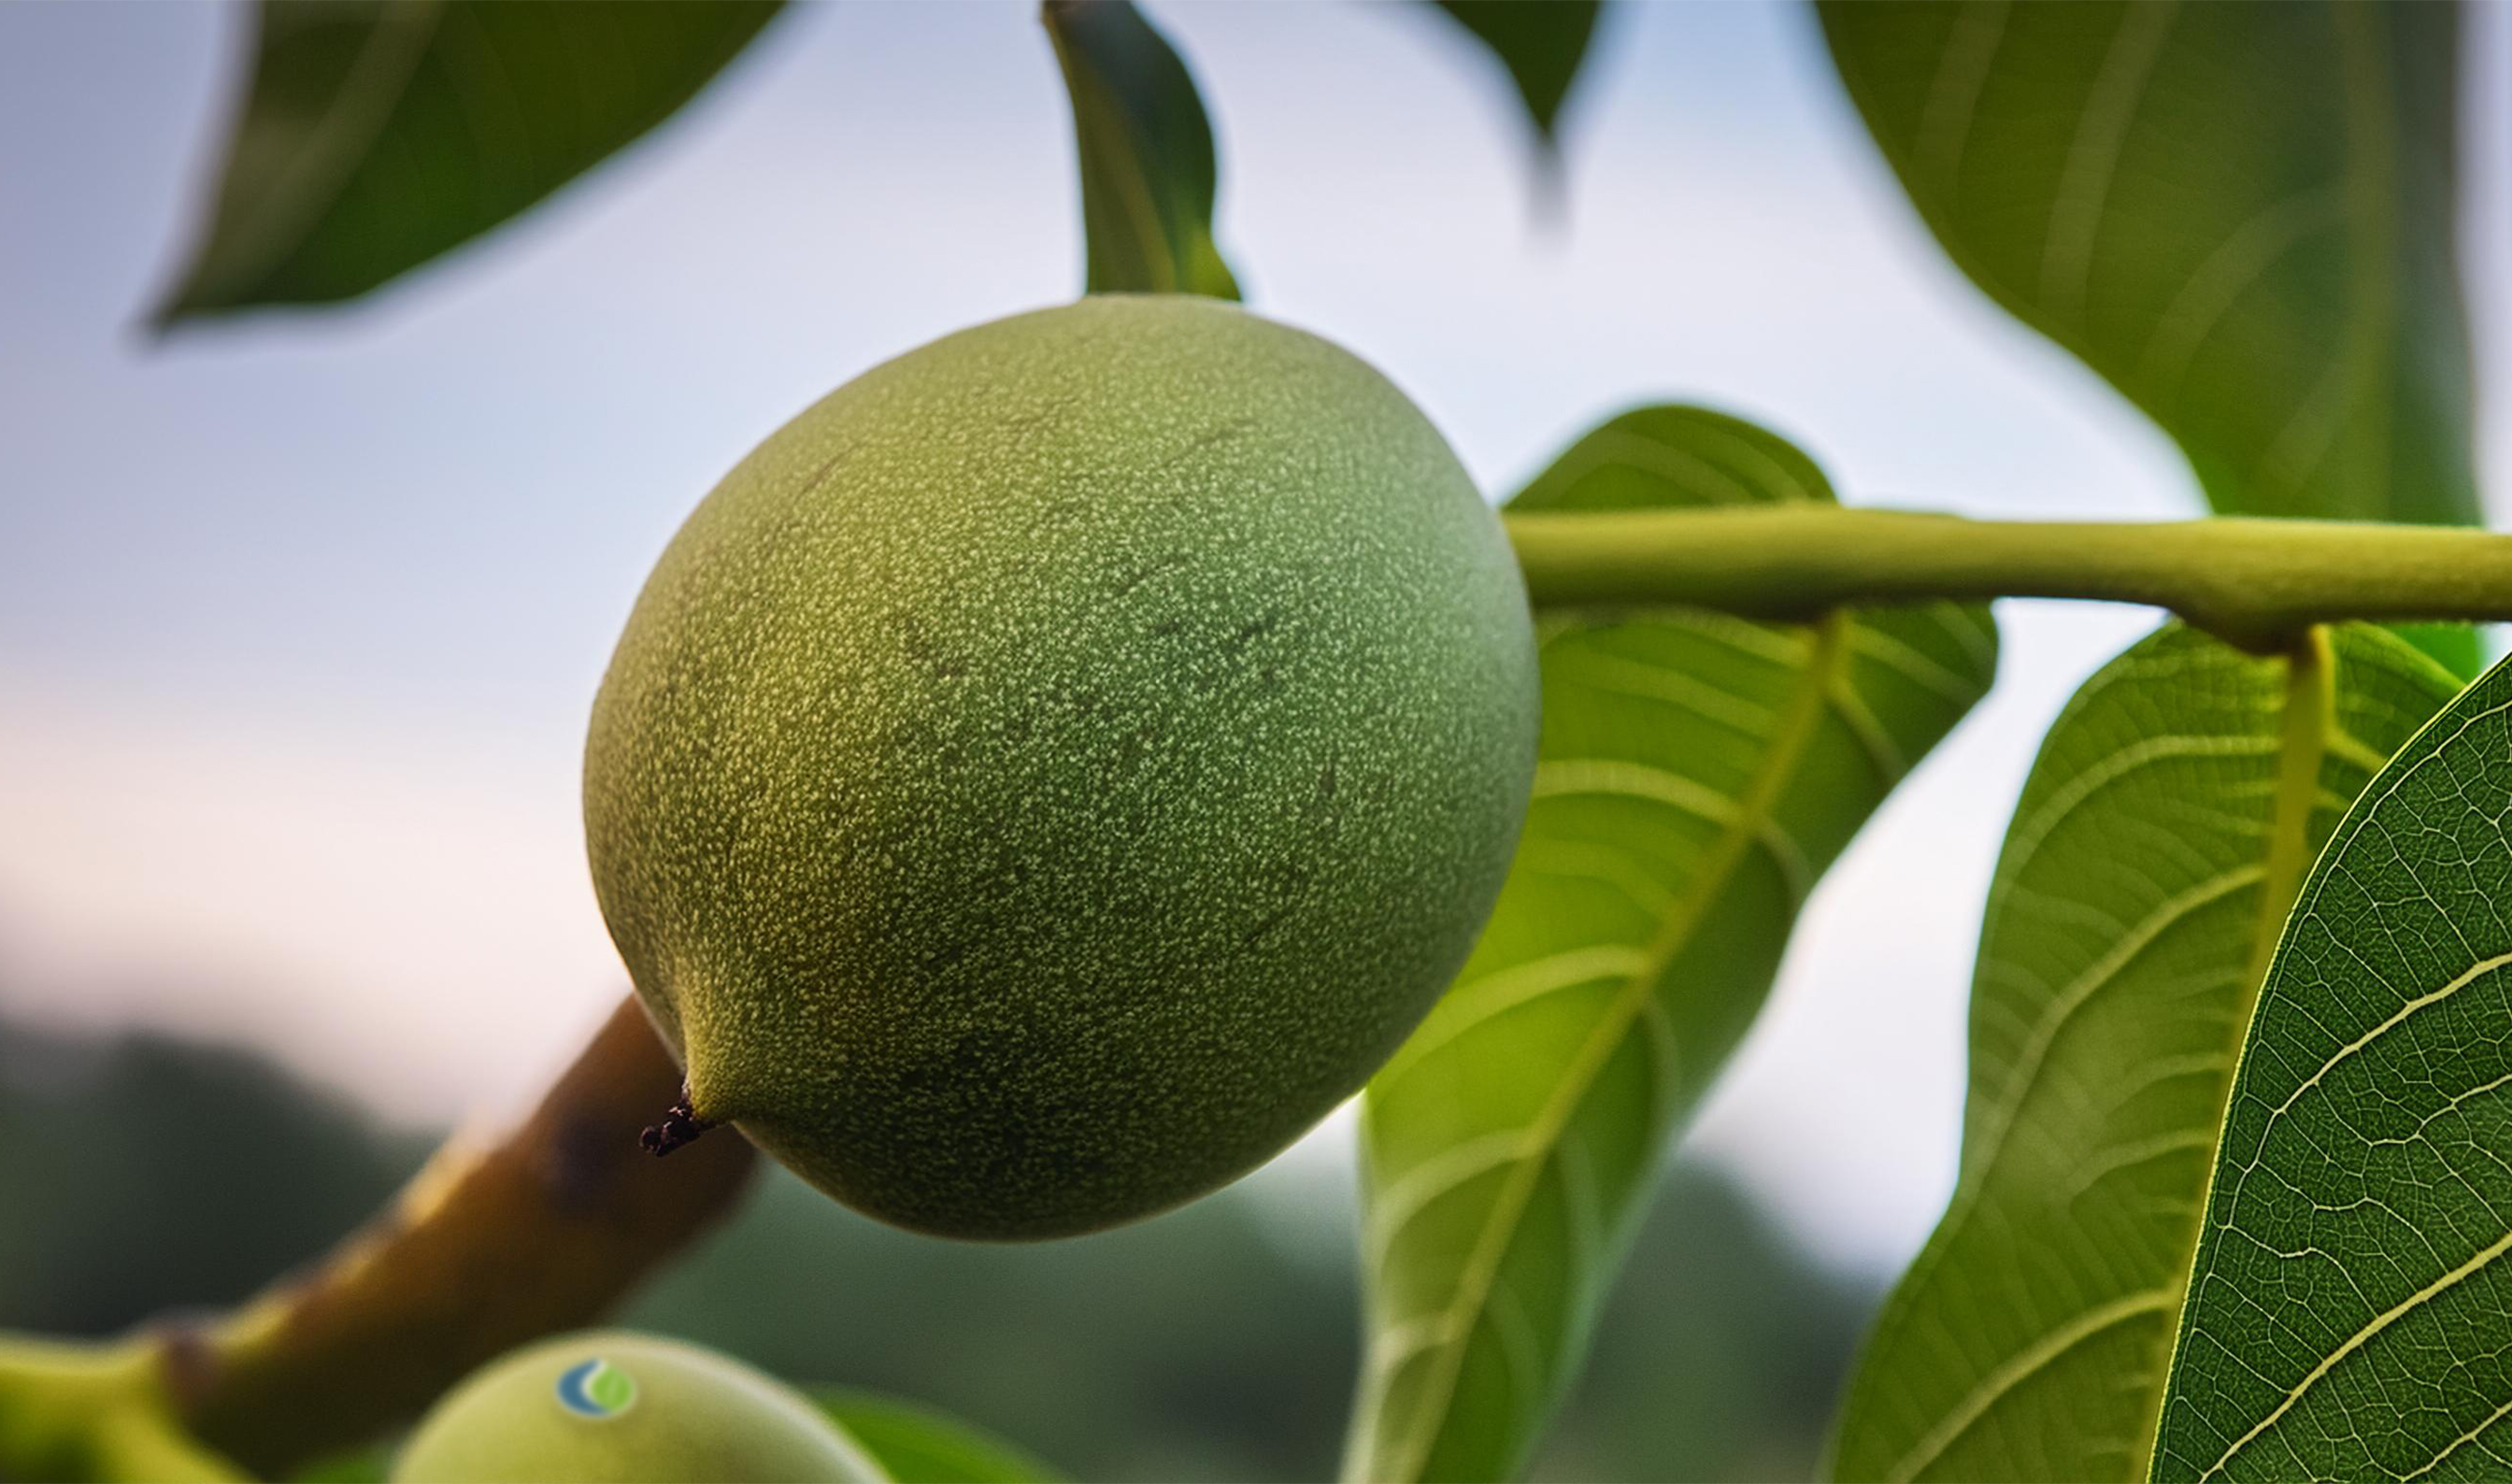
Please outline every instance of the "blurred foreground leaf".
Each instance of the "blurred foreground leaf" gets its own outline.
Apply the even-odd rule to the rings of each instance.
[[[1192,76],[1174,50],[1127,0],[1047,0],[1040,13],[1064,73],[1075,119],[1087,254],[1086,290],[1091,293],[1182,293],[1236,299],[1240,291],[1212,238],[1217,171],[1211,132]]]
[[[938,1411],[870,1392],[823,1387],[813,1393],[819,1406],[871,1455],[896,1484],[1055,1484],[1062,1476],[1039,1461]]]
[[[1488,48],[1506,69],[1541,140],[1549,150],[1554,142],[1557,117],[1587,57],[1603,5],[1601,0],[1435,0],[1436,7]]]
[[[2376,775],[2348,812],[2309,876],[2276,951],[2243,1047],[2160,1421],[2154,1479],[2500,1479],[2512,1455],[2512,668],[2499,665],[2453,703]]]
[[[2433,662],[2388,632],[2364,626],[2312,631],[2290,657],[2256,657],[2171,623],[2089,679],[2054,725],[2027,779],[1989,895],[1970,1016],[1970,1079],[1958,1189],[1933,1237],[1886,1304],[1844,1401],[1833,1468],[1844,1479],[2129,1480],[2142,1477],[2235,1058],[2277,936],[2313,857],[2369,778],[2453,693],[2454,682]]]
[[[1996,643],[1984,609],[1943,604],[1787,627],[1671,607],[1549,611],[1539,615],[1545,715],[1534,797],[1508,885],[1475,952],[1440,1004],[1369,1085],[1362,1106],[1368,1346],[1346,1464],[1348,1476],[1383,1480],[1502,1478],[1521,1465],[1573,1377],[1666,1145],[1760,1008],[1797,913],[1817,879],[1885,795],[1989,687]],[[1580,441],[1513,501],[1512,509],[1608,509],[1832,498],[1821,472],[1796,449],[1752,425],[1690,408],[1652,408],[1619,416]]]
[[[2098,371],[2179,443],[2217,512],[2465,524],[2481,519],[2474,471],[2470,349],[2454,261],[2458,9],[2451,4],[2374,5],[2329,0],[2271,6],[2100,2],[2026,5],[1928,0],[1825,1],[1819,7],[1826,41],[1848,91],[1917,210],[1956,263],[1996,301]],[[2465,676],[2478,667],[2473,634],[2427,630],[2418,641]]]
[[[256,9],[252,80],[225,149],[213,212],[176,289],[154,314],[159,325],[262,305],[330,303],[361,295],[519,214],[663,121],[701,89],[776,16],[780,0],[262,0]]]
[[[373,1446],[328,1456],[295,1470],[289,1476],[291,1484],[386,1484],[396,1449],[394,1444],[379,1444]]]

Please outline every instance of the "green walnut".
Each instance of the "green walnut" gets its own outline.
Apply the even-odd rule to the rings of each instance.
[[[1535,649],[1524,592],[1500,524],[1429,420],[1372,368],[1328,342],[1218,302],[1185,297],[1099,297],[958,332],[870,371],[794,418],[726,475],[673,540],[639,599],[595,705],[585,764],[588,845],[601,907],[645,1003],[685,1063],[688,1105],[661,1140],[726,1121],[844,1203],[916,1230],[1004,1240],[1078,1233],[1151,1214],[1219,1187],[1271,1156],[1361,1084],[1420,1019],[1465,957],[1501,884],[1529,794],[1539,716]]]
[[[563,1336],[512,1353],[483,1368],[441,1400],[420,1424],[396,1459],[392,1478],[399,1484],[758,1484],[883,1480],[887,1474],[799,1392],[727,1357],[685,1344],[621,1331]]]

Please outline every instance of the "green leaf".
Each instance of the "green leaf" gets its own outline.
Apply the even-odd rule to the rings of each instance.
[[[2314,854],[2375,770],[2450,698],[2456,684],[2436,664],[2388,632],[2364,626],[2312,630],[2290,657],[2255,657],[2174,623],[2134,646],[2088,681],[2053,726],[2027,780],[1991,887],[1971,1008],[1970,1077],[1958,1188],[1937,1231],[1886,1304],[1843,1404],[1832,1471],[1846,1479],[2127,1480],[2142,1476],[2237,1048],[2281,924]]]
[[[1535,793],[1509,882],[1475,952],[1443,1000],[1370,1084],[1362,1102],[1368,1342],[1346,1473],[1375,1480],[1500,1478],[1519,1466],[1579,1366],[1595,1314],[1671,1136],[1760,1007],[1796,914],[1821,874],[1898,780],[1964,715],[1991,683],[1996,641],[1984,609],[1942,604],[1780,627],[1678,607],[1550,610],[1539,615],[1544,711]],[[1619,416],[1580,441],[1515,499],[1513,509],[1602,509],[1832,499],[1820,470],[1786,442],[1747,423],[1689,408],[1652,408]]]
[[[1019,1450],[939,1411],[890,1397],[852,1389],[824,1387],[814,1390],[814,1401],[871,1456],[896,1484],[1055,1484],[1063,1475]]]
[[[2275,954],[2242,1050],[2164,1403],[2154,1479],[2502,1478],[2512,1464],[2512,667],[2499,665],[2449,706],[2379,772],[2346,815],[2311,872]]]
[[[2448,4],[2375,5],[2320,0],[2271,6],[2158,3],[1967,4],[1946,0],[1824,0],[1819,12],[1831,54],[1852,98],[1917,210],[1955,262],[1995,300],[2104,376],[2178,443],[2218,512],[2477,524],[2469,340],[2454,265],[2457,7]],[[2479,664],[2473,635],[2455,630],[2439,654],[2465,675]]]
[[[1586,59],[1602,7],[1602,0],[1433,0],[1438,9],[1486,46],[1508,71],[1540,139],[1550,148],[1555,137],[1556,119]]]
[[[1086,240],[1088,293],[1183,293],[1236,299],[1240,290],[1211,236],[1217,177],[1212,136],[1194,80],[1176,52],[1128,0],[1046,0],[1040,13],[1061,65],[1074,111]]]
[[[2469,357],[2453,254],[2457,10],[2450,4],[2376,6],[2320,0],[2271,7],[2120,2],[2042,6],[1914,0],[1826,4],[1819,7],[1826,39],[1847,89],[1921,215],[1961,268],[2003,305],[2097,369],[2182,443],[2218,512],[2468,523],[2475,520]]]
[[[325,1456],[300,1466],[288,1475],[293,1484],[386,1484],[396,1448],[387,1442]]]
[[[263,305],[331,303],[363,294],[521,213],[663,121],[718,73],[777,14],[778,0],[261,0],[251,86],[226,146],[214,213],[176,289],[154,315],[159,324]]]

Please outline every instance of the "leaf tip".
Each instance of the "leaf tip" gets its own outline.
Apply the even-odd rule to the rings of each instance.
[[[185,292],[178,290],[160,296],[149,302],[131,326],[133,332],[149,348],[159,348],[180,329],[201,317],[204,312],[203,306],[193,302]]]

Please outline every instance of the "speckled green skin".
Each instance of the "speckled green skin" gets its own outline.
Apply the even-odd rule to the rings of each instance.
[[[878,1481],[886,1477],[869,1458],[805,1398],[776,1381],[717,1353],[675,1342],[621,1331],[563,1336],[502,1357],[466,1380],[430,1410],[397,1457],[391,1478],[397,1484],[812,1484],[816,1481]],[[592,1419],[568,1410],[556,1397],[558,1378],[582,1360],[602,1357],[634,1379],[636,1399],[616,1416]]]
[[[839,1200],[909,1229],[982,1238],[1048,1237],[1117,1225],[1206,1192],[1266,1159],[1361,1084],[1425,1012],[1468,953],[1502,880],[1530,787],[1539,698],[1523,587],[1498,523],[1433,426],[1378,372],[1325,341],[1207,299],[1108,297],[978,326],[877,368],[799,415],[726,476],[673,541],[638,603],[596,705],[587,755],[586,824],[601,905],[642,996],[682,1054],[698,1113],[728,1121]]]

